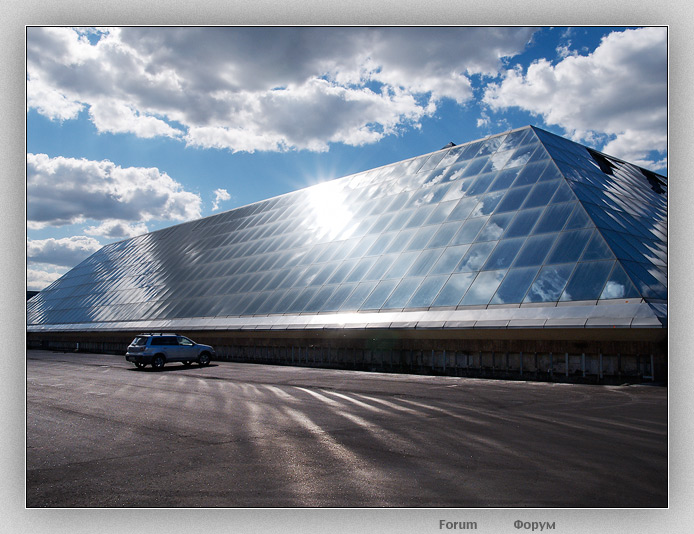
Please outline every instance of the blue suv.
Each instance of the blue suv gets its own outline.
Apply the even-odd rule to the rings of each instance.
[[[143,368],[148,364],[157,370],[163,368],[167,362],[180,362],[187,366],[195,362],[202,366],[207,366],[216,354],[212,346],[196,343],[187,337],[171,333],[145,333],[137,335],[128,348],[126,354],[126,360],[134,363],[136,367]]]

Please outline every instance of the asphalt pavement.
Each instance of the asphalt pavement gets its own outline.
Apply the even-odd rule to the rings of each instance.
[[[667,387],[646,386],[595,386],[390,374],[220,362],[204,367],[169,364],[162,371],[138,370],[122,356],[27,351],[26,445],[26,507],[207,507],[340,508],[401,507],[454,508],[521,507],[622,508],[667,507]]]

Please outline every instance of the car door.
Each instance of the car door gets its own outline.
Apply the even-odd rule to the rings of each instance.
[[[167,361],[180,361],[180,350],[176,336],[162,336],[161,340],[166,356]]]
[[[195,348],[195,343],[191,340],[183,336],[177,336],[178,343],[179,359],[183,361],[195,361],[197,358],[197,354]]]

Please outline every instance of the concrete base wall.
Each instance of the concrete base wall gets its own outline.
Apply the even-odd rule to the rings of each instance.
[[[534,339],[525,332],[515,337],[488,331],[486,337],[474,337],[440,331],[414,333],[385,331],[333,332],[200,332],[177,332],[215,347],[218,360],[313,367],[365,370],[370,371],[528,380],[613,384],[648,381],[666,382],[667,378],[667,353],[665,333],[651,339],[642,332],[630,339],[611,338],[596,330],[592,339],[585,339],[585,330],[574,336],[570,331],[554,331],[552,338],[538,336]],[[28,333],[27,348],[67,351],[125,354],[127,346],[138,332],[72,332],[44,334]]]

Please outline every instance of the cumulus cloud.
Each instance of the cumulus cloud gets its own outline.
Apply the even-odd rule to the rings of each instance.
[[[495,111],[517,107],[542,117],[546,124],[562,127],[574,140],[583,141],[608,140],[603,150],[612,155],[646,167],[661,168],[664,162],[648,159],[648,154],[654,151],[665,153],[667,140],[667,30],[661,27],[633,29],[608,34],[591,54],[583,55],[560,51],[561,60],[554,64],[544,58],[534,62],[525,71],[519,66],[507,71],[500,83],[489,85],[485,92],[484,102]]]
[[[231,196],[226,189],[217,189],[214,191],[215,197],[213,204],[212,211],[218,210],[221,202],[226,201],[231,199]]]
[[[48,226],[58,226],[84,222],[88,220],[108,222],[107,226],[93,227],[89,230],[95,235],[108,235],[109,230],[114,238],[147,229],[141,223],[154,219],[163,220],[192,220],[200,217],[201,199],[198,195],[187,191],[169,176],[155,168],[121,167],[109,161],[95,161],[61,157],[51,158],[44,154],[27,154],[27,221],[30,229],[38,229]],[[136,224],[128,231],[121,225],[120,236],[114,234],[117,222]]]
[[[65,273],[66,269],[59,271],[50,271],[27,268],[27,290],[36,291],[40,291],[52,283]]]
[[[124,239],[144,234],[148,232],[147,226],[143,223],[129,223],[118,220],[107,220],[96,226],[90,226],[85,229],[85,233],[89,235],[101,236],[112,239]]]
[[[170,126],[164,121],[152,116],[143,115],[126,104],[122,102],[106,100],[100,100],[91,104],[89,113],[92,121],[99,131],[113,133],[132,133],[141,138],[150,138],[159,136],[172,137],[177,137],[181,135],[181,131]]]
[[[182,139],[191,146],[239,151],[304,149],[318,151],[326,150],[331,142],[356,146],[371,143],[408,127],[416,127],[422,118],[434,113],[441,98],[463,103],[472,98],[471,74],[497,75],[504,59],[520,53],[532,37],[534,29],[524,28],[133,28],[99,29],[89,40],[84,31],[67,28],[28,28],[27,33],[27,106],[54,120],[70,120],[84,110],[100,132],[129,133],[142,137],[163,136]]]
[[[27,240],[27,258],[30,263],[34,263],[45,264],[56,267],[71,267],[79,263],[101,248],[100,242],[94,238],[83,236],[75,236],[61,239],[50,238],[39,240]]]

